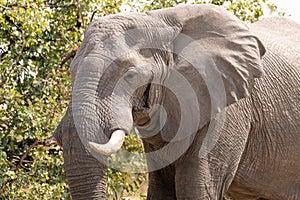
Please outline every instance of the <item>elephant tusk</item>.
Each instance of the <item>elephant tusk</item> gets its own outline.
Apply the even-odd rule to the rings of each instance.
[[[117,130],[113,132],[111,137],[109,141],[105,144],[100,144],[92,142],[89,142],[90,147],[96,152],[101,154],[109,156],[110,155],[118,151],[121,147],[124,141],[125,136],[125,132],[122,130]]]

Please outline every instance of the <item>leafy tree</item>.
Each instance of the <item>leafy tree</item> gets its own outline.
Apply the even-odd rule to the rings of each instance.
[[[63,168],[62,150],[58,147],[45,147],[43,141],[51,135],[66,109],[70,99],[71,82],[68,65],[83,38],[83,33],[88,24],[93,18],[124,11],[148,12],[155,9],[174,6],[192,1],[184,0],[149,1],[141,0],[80,0],[76,1],[72,0],[0,0],[0,46],[8,45],[8,51],[0,56],[0,175],[0,199],[70,199],[67,185]],[[114,169],[109,169],[108,188],[108,194],[113,198],[121,198],[125,193],[131,195],[137,191],[146,178],[146,174],[135,174],[120,172]],[[211,0],[206,2],[224,6],[244,21],[252,22],[258,20],[263,14],[262,6],[267,0]],[[137,137],[133,135],[128,137],[123,148],[132,151],[142,152],[142,147]],[[196,0],[191,3],[204,3],[204,1]],[[274,5],[267,4],[270,8],[275,9]]]

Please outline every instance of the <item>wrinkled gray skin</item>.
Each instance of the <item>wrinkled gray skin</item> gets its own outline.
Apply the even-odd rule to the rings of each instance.
[[[108,16],[93,22],[86,31],[84,40],[71,65],[73,88],[72,99],[88,90],[94,92],[94,102],[87,102],[85,98],[76,101],[76,113],[73,101],[55,132],[54,136],[63,148],[66,173],[73,199],[105,199],[106,183],[106,167],[104,163],[106,157],[98,155],[98,159],[91,155],[88,147],[83,145],[78,135],[78,129],[84,129],[74,125],[74,118],[84,119],[85,125],[96,127],[83,133],[87,139],[95,139],[97,143],[106,143],[114,130],[123,130],[128,134],[133,126],[137,126],[142,136],[146,152],[151,152],[165,146],[176,134],[180,118],[180,110],[174,94],[159,84],[148,84],[137,89],[133,96],[122,93],[112,93],[116,81],[123,77],[128,81],[138,81],[140,76],[150,82],[155,77],[159,77],[156,81],[164,82],[173,77],[169,70],[174,69],[183,75],[193,88],[198,97],[198,105],[201,114],[188,119],[193,123],[198,123],[199,130],[194,134],[188,135],[175,143],[179,147],[187,141],[193,141],[186,152],[167,166],[149,173],[148,199],[222,199],[222,195],[227,191],[236,199],[300,199],[300,40],[300,25],[283,18],[265,19],[250,26],[250,30],[236,18],[219,7],[208,5],[192,5],[159,10],[146,15],[142,14],[121,14]],[[193,66],[182,57],[171,52],[181,52],[183,56],[190,54],[196,60],[203,56],[192,48],[183,49],[187,44],[181,42],[178,34],[184,34],[197,41],[209,56],[215,62],[223,80],[226,96],[225,108],[217,114],[212,111],[214,94],[209,91],[202,74],[197,72],[203,70],[209,74],[210,62],[202,69]],[[219,138],[211,151],[203,157],[199,158],[199,151],[207,131],[213,119],[221,115],[226,116],[223,126],[218,130]],[[149,113],[154,112],[154,104],[163,105],[167,114],[167,121],[162,131],[153,135],[149,130],[154,120],[149,121]],[[155,43],[156,47],[164,47],[164,50],[142,50],[125,54],[138,45],[142,48]],[[122,34],[131,29],[150,29],[136,35]],[[104,67],[116,54],[122,52],[124,57]],[[103,42],[111,36],[120,33],[118,37],[123,43],[119,45],[118,40],[111,40],[107,43]],[[149,169],[156,165],[155,157],[148,158]],[[80,79],[82,83],[74,90],[74,83]],[[162,31],[149,31],[155,27],[165,28]],[[101,79],[94,78],[96,71]],[[181,82],[175,83],[180,89]]]

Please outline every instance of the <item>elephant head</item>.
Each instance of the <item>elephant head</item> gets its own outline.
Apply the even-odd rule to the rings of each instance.
[[[133,126],[138,126],[144,139],[150,141],[156,134],[160,134],[163,141],[182,140],[204,126],[213,116],[226,106],[231,104],[249,95],[255,78],[261,76],[262,72],[261,56],[264,52],[264,48],[258,39],[248,31],[247,27],[233,16],[219,7],[210,5],[187,5],[152,12],[148,14],[137,14],[131,13],[112,15],[104,17],[91,23],[85,34],[82,44],[71,64],[71,71],[73,87],[71,101],[66,114],[55,131],[54,136],[62,146],[64,150],[65,167],[73,198],[105,197],[106,155],[110,155],[120,149],[126,134],[130,133]]]

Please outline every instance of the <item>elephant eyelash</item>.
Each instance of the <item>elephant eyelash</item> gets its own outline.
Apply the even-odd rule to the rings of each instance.
[[[124,75],[125,74],[129,71],[134,69],[136,67],[132,65],[131,66],[123,70],[122,74]]]

